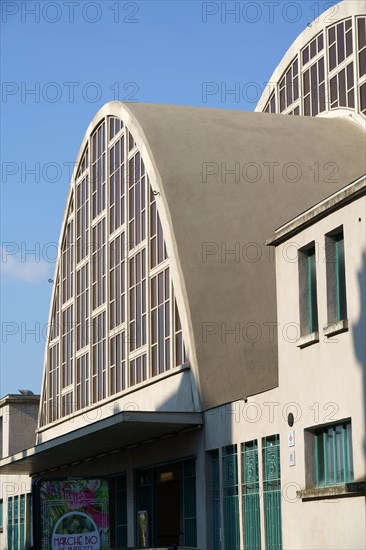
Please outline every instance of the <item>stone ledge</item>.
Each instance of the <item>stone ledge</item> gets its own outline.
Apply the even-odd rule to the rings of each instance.
[[[348,319],[343,319],[345,320],[341,320],[333,322],[328,324],[323,327],[323,332],[325,336],[330,337],[334,335],[338,334],[342,332],[348,331]]]
[[[321,500],[325,499],[349,497],[366,496],[366,481],[361,481],[359,482],[351,482],[344,484],[336,485],[325,487],[313,487],[297,491],[297,496],[304,501],[309,500]]]
[[[313,332],[311,333],[300,337],[296,344],[297,347],[302,348],[306,347],[319,342],[319,333],[317,332]]]

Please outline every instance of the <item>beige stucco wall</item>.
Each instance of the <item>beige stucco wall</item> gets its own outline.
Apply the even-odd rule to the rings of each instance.
[[[210,411],[206,414],[205,435],[206,450],[216,449],[229,444],[237,444],[238,456],[241,451],[240,444],[257,438],[259,449],[259,481],[262,489],[262,474],[261,441],[264,436],[280,434],[282,530],[283,548],[287,550],[324,549],[333,550],[364,549],[366,537],[366,509],[364,496],[303,501],[296,491],[305,489],[305,456],[304,429],[349,418],[352,422],[354,481],[366,481],[365,438],[366,383],[365,338],[366,330],[365,313],[366,269],[365,265],[366,243],[366,198],[362,197],[301,231],[276,248],[276,265],[279,348],[279,388]],[[344,230],[348,319],[349,331],[328,338],[323,335],[323,326],[327,323],[326,274],[324,235],[342,225]],[[317,285],[319,328],[319,342],[301,349],[297,346],[299,333],[299,295],[297,249],[311,242],[317,242]],[[262,545],[265,539],[263,497],[261,493],[261,517]],[[295,446],[290,448],[287,443],[289,430],[295,431]],[[287,416],[292,411],[296,419],[293,428],[288,427]],[[295,449],[295,466],[289,466],[289,451]],[[239,486],[242,474],[239,467]],[[239,498],[240,518],[242,504]],[[241,532],[241,549],[243,546],[243,536]]]

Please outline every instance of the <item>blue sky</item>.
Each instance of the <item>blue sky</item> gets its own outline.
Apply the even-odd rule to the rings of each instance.
[[[171,1],[129,1],[107,0],[92,3],[86,0],[22,2],[1,0],[1,156],[2,170],[1,193],[1,355],[0,396],[15,392],[24,387],[40,392],[49,304],[52,286],[47,280],[53,278],[55,252],[69,186],[71,167],[86,129],[95,112],[105,103],[114,99],[251,110],[255,109],[256,95],[270,78],[273,71],[292,42],[312,20],[336,2],[297,1],[202,2],[197,0]],[[220,93],[220,91],[235,89],[235,84],[240,95]],[[211,95],[205,95],[205,83],[210,83]]]

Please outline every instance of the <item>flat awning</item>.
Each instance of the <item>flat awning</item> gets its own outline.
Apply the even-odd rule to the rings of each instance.
[[[186,431],[203,425],[203,413],[187,412],[157,412],[123,411],[108,418],[92,423],[80,428],[0,460],[0,474],[26,474],[33,475],[48,472],[52,469],[72,465],[86,459],[98,458],[106,454],[141,444],[151,442],[156,439]]]

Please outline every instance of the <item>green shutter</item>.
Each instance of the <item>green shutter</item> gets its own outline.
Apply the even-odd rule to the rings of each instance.
[[[244,546],[245,550],[261,550],[260,515],[259,482],[258,459],[258,447],[256,439],[255,441],[244,443],[242,447],[242,461],[243,475],[242,498],[243,518],[244,540]]]

